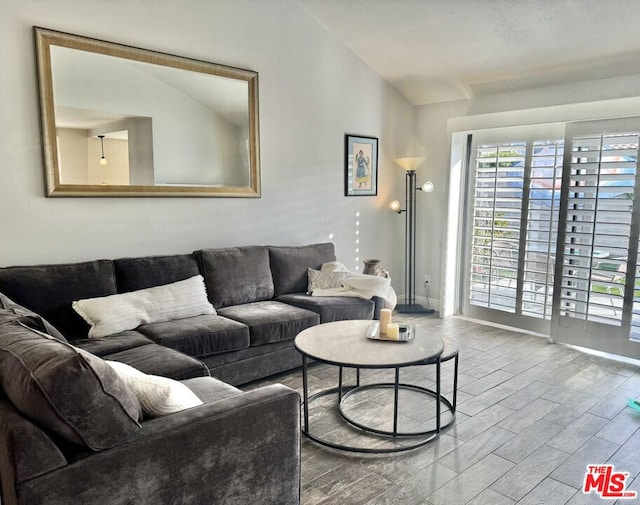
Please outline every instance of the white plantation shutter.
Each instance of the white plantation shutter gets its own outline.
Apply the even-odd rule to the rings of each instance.
[[[481,137],[472,144],[473,192],[470,198],[469,279],[465,313],[473,317],[539,332],[549,332],[552,310],[554,268],[562,170],[563,140],[559,138],[540,139],[538,131],[527,131],[519,138],[514,135],[508,142],[485,142]]]
[[[633,293],[632,311],[631,315],[629,336],[631,341],[638,343],[640,343],[640,244],[638,244],[638,251],[636,254],[636,265],[635,269]]]
[[[640,268],[637,266],[640,265],[640,252],[636,254],[636,266],[634,278],[633,300],[629,336],[631,341],[638,343],[640,343],[640,291],[638,287],[640,284]]]
[[[529,178],[528,203],[526,222],[525,258],[523,267],[522,314],[531,317],[551,320],[555,257],[562,174],[563,140],[539,140],[532,143],[532,153],[527,165]]]
[[[554,291],[555,299],[552,334],[556,340],[623,355],[634,356],[640,353],[640,348],[629,343],[629,336],[634,336],[634,324],[632,314],[634,290],[637,275],[638,227],[636,184],[640,123],[638,117],[623,120],[576,123],[568,126],[564,161],[565,169],[562,197],[565,212],[561,214],[557,254],[560,259],[556,266],[556,275],[560,280]]]
[[[638,140],[638,135],[603,135],[573,138],[568,190],[560,307],[560,315],[583,320],[595,321],[610,325],[621,326],[622,322],[624,291],[622,280],[627,268]]]
[[[469,301],[473,305],[515,313],[516,305],[520,233],[526,145],[522,141],[502,144],[484,144],[477,147],[476,156],[474,199],[472,216],[471,275]]]

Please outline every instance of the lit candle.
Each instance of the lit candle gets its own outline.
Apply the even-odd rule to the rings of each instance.
[[[382,334],[386,334],[388,324],[391,323],[392,311],[389,309],[381,309],[379,318],[380,322],[380,333]]]
[[[390,339],[399,339],[399,325],[395,323],[389,323],[387,326],[386,336]]]

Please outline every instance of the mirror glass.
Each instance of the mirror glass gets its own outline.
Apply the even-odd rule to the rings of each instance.
[[[35,28],[38,65],[46,179],[48,196],[194,196],[259,197],[258,73],[49,30]]]

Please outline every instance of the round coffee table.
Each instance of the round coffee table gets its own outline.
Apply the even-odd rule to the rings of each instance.
[[[408,341],[396,342],[370,339],[366,336],[372,320],[350,320],[326,323],[308,328],[298,334],[293,343],[302,356],[303,372],[303,434],[308,438],[323,445],[337,449],[356,452],[383,453],[406,451],[426,444],[438,436],[441,429],[441,404],[445,405],[454,416],[455,412],[451,403],[440,394],[440,361],[444,346],[442,338],[428,335],[426,331],[417,330],[413,331],[414,338]],[[385,437],[415,437],[420,439],[416,442],[391,448],[372,448],[349,446],[332,442],[311,432],[309,425],[309,404],[320,397],[337,393],[337,408],[341,417],[350,424],[367,432]],[[353,420],[343,411],[343,401],[350,396],[365,389],[382,389],[391,387],[394,391],[393,429],[389,431],[378,429]],[[398,395],[400,389],[413,391],[435,398],[435,428],[416,432],[402,432],[398,430]],[[337,387],[329,388],[309,396],[308,387],[308,359],[339,367],[339,382]],[[400,382],[400,368],[419,365],[436,365],[436,391],[424,387]],[[377,383],[360,385],[360,369],[395,369],[395,380],[391,383]],[[352,386],[343,386],[343,368],[356,368],[356,384]]]

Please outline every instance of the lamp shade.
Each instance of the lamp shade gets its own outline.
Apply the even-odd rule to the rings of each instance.
[[[401,210],[401,205],[399,200],[392,200],[389,205],[389,209],[395,212],[400,212]]]
[[[393,161],[402,168],[407,171],[414,171],[422,163],[426,160],[426,157],[404,157],[402,158],[398,158]]]

